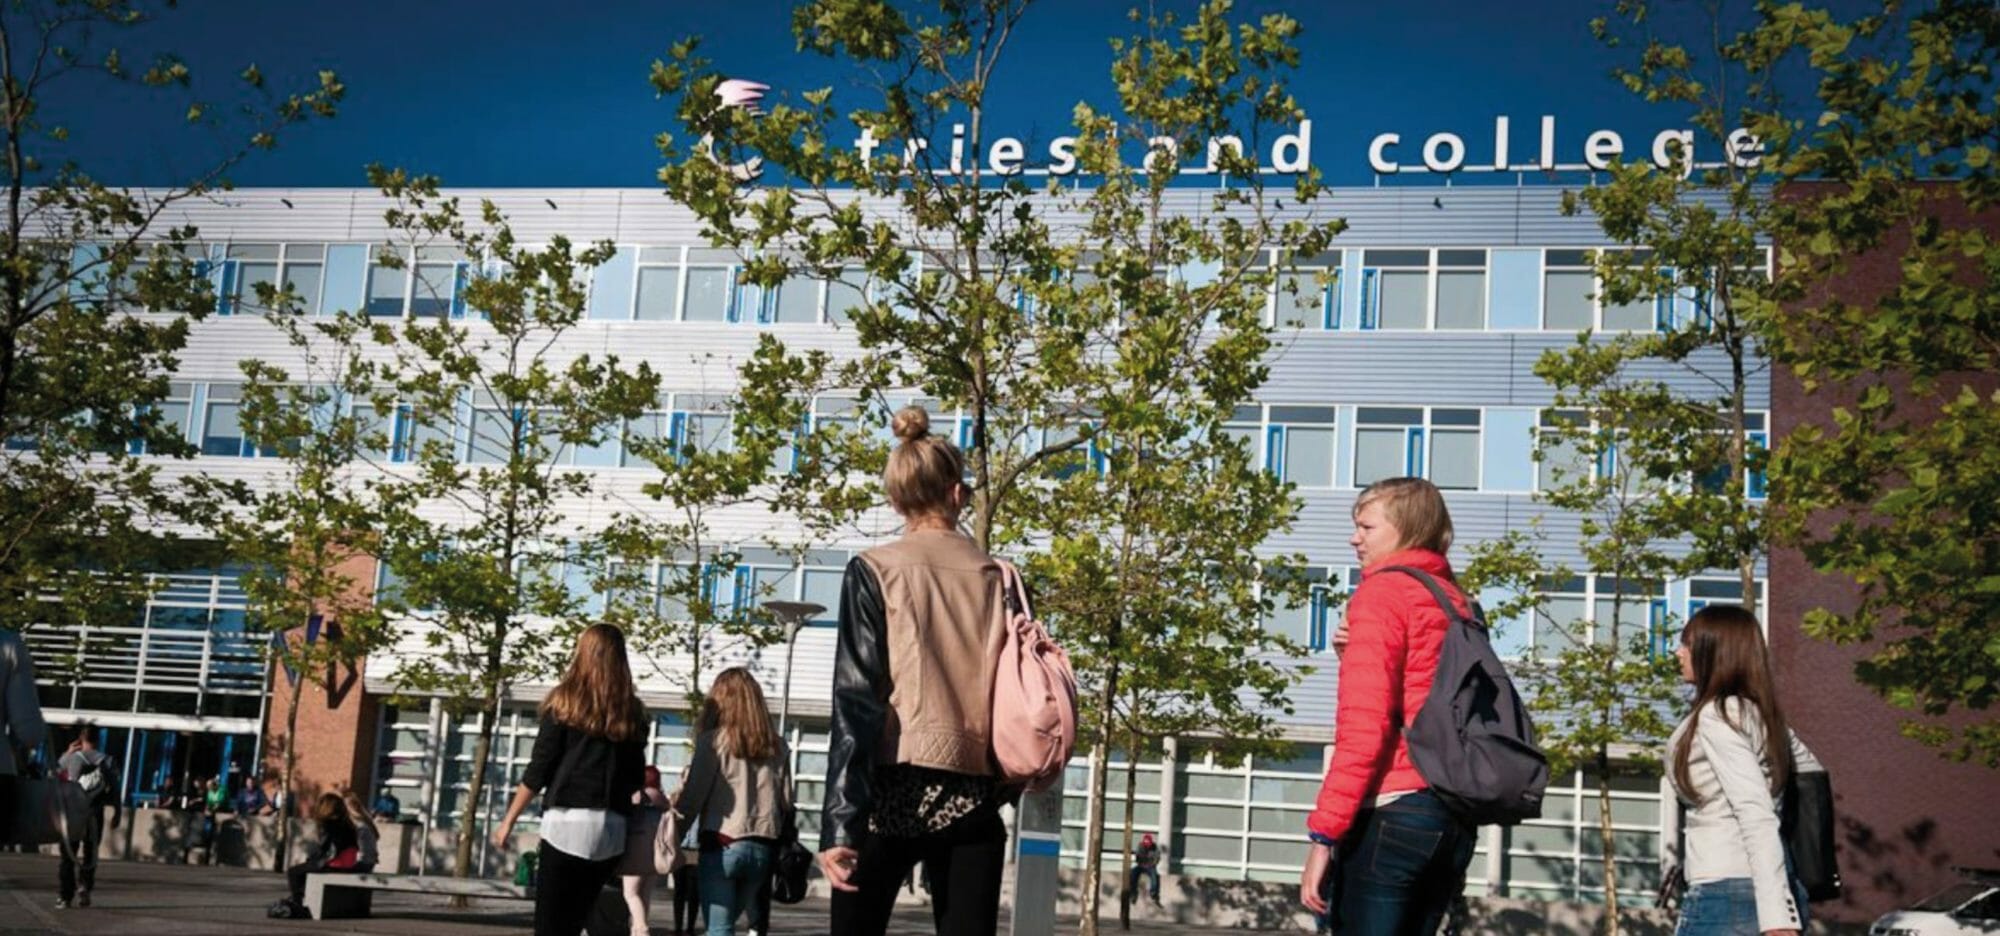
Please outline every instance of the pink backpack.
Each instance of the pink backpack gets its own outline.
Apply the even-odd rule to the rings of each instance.
[[[1004,561],[999,561],[1009,605],[1007,630],[994,683],[992,701],[992,747],[1003,780],[1035,792],[1045,788],[1062,775],[1074,750],[1077,733],[1077,683],[1067,655],[1050,637],[1045,626],[1034,618],[1018,569]]]

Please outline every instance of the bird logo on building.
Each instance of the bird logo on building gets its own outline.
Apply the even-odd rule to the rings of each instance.
[[[745,109],[753,116],[761,116],[760,103],[770,86],[758,82],[742,79],[731,78],[724,80],[717,85],[715,92],[720,108],[740,107]],[[749,183],[762,175],[762,157],[752,156],[744,162],[724,165],[725,170],[739,183]],[[714,160],[712,133],[703,137],[700,143],[700,150]]]

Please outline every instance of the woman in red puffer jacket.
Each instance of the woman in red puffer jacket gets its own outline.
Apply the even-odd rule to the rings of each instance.
[[[1453,530],[1442,494],[1428,480],[1396,477],[1375,483],[1362,492],[1354,507],[1355,532],[1351,538],[1364,578],[1350,600],[1334,647],[1340,653],[1334,755],[1307,827],[1313,843],[1301,880],[1302,900],[1310,910],[1330,919],[1336,932],[1372,934],[1434,934],[1461,886],[1476,843],[1475,827],[1454,816],[1414,768],[1402,732],[1423,705],[1431,687],[1448,618],[1418,578],[1386,568],[1403,565],[1429,573],[1469,613],[1469,604],[1456,586],[1447,557]]]

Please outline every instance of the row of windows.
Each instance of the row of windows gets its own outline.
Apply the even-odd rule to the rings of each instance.
[[[1608,479],[1617,471],[1617,445],[1610,445],[1592,465],[1573,443],[1553,443],[1539,463],[1533,459],[1535,435],[1561,426],[1588,425],[1581,413],[1508,408],[1263,404],[1239,407],[1224,429],[1250,452],[1254,463],[1305,489],[1359,489],[1385,477],[1424,476],[1446,491],[1549,491],[1585,473]],[[644,467],[640,449],[648,443],[670,442],[703,450],[726,450],[733,444],[729,398],[718,395],[679,393],[662,396],[661,408],[631,421],[596,445],[565,445],[530,413],[501,408],[475,398],[450,428],[418,422],[409,407],[399,407],[380,428],[389,445],[380,455],[389,462],[413,461],[431,444],[451,446],[458,460],[472,464],[503,463],[515,438],[541,447],[541,457],[564,464],[591,467]],[[157,408],[165,426],[175,427],[206,456],[271,457],[279,453],[246,440],[241,425],[241,389],[239,384],[175,382]],[[857,424],[861,404],[850,397],[817,397],[808,427]],[[969,446],[972,423],[929,400],[915,400],[938,413],[933,425]],[[1755,450],[1767,446],[1764,413],[1749,413],[1749,441]],[[1047,429],[1018,441],[1030,450],[1070,429]],[[1746,479],[1751,497],[1763,497],[1764,482],[1760,471]],[[791,455],[781,452],[774,469],[789,470]],[[1102,454],[1088,453],[1102,469]],[[1720,477],[1701,480],[1719,487]]]
[[[1670,656],[1678,632],[1672,625],[1712,602],[1737,603],[1743,600],[1740,579],[1704,576],[1679,583],[1620,583],[1609,575],[1553,577],[1541,583],[1542,609],[1529,617],[1490,620],[1494,650],[1505,659],[1551,659],[1578,642],[1613,642],[1628,652]],[[1341,599],[1361,583],[1360,569],[1351,566],[1309,565],[1301,573],[1309,585],[1308,596],[1297,602],[1280,600],[1262,623],[1268,632],[1290,639],[1314,653],[1326,651],[1339,621]],[[1758,582],[1760,602],[1764,586]]]
[[[826,609],[805,623],[826,627],[834,624],[842,578],[850,555],[842,551],[812,550],[799,557],[762,547],[745,547],[727,570],[718,563],[706,563],[700,571],[702,598],[725,615],[745,614],[774,600],[810,602]],[[643,610],[665,620],[683,620],[689,615],[683,588],[690,570],[687,564],[654,561],[637,570],[615,564],[609,568],[571,556],[552,555],[543,560],[524,560],[516,571],[523,579],[549,584],[560,583],[586,614],[601,615],[614,605],[626,610]],[[402,577],[386,562],[378,567],[375,595],[394,600],[402,594]]]
[[[1164,844],[1163,872],[1219,880],[1297,881],[1309,844],[1302,833],[1323,781],[1326,747],[1297,743],[1281,756],[1250,756],[1233,766],[1190,746],[1174,757],[1107,762],[1112,781],[1100,818],[1107,868],[1122,858],[1125,809],[1123,782],[1128,766],[1134,771],[1133,836],[1151,833]],[[1596,780],[1580,772],[1553,778],[1541,817],[1509,829],[1482,828],[1467,879],[1471,891],[1543,899],[1602,900],[1602,881]],[[388,708],[382,719],[376,785],[396,792],[406,815],[438,826],[453,822],[469,788],[472,743],[479,719],[452,719],[439,710]],[[1622,893],[1642,895],[1657,885],[1665,819],[1662,780],[1654,773],[1620,773],[1611,780],[1611,818]],[[482,812],[496,819],[527,761],[537,723],[531,708],[511,707],[501,716]],[[792,725],[794,794],[802,827],[813,828],[823,799],[828,740],[823,728]],[[1069,764],[1063,792],[1062,859],[1066,866],[1083,866],[1087,842],[1089,758],[1080,755]],[[691,738],[684,720],[673,714],[659,714],[648,742],[647,761],[659,767],[669,793],[678,786],[678,772],[690,756]],[[528,815],[520,828],[532,834],[538,824]]]
[[[1692,288],[1624,303],[1607,302],[1594,268],[1594,248],[1448,248],[1341,249],[1301,260],[1277,279],[1266,318],[1280,328],[1304,330],[1440,330],[1650,331],[1672,329],[1709,318],[1708,290]],[[358,305],[373,317],[465,317],[465,288],[475,277],[497,273],[497,266],[451,248],[404,248],[398,268],[380,263],[381,245],[306,243],[248,243],[188,248],[215,282],[220,314],[257,312],[259,283],[290,293],[306,315]],[[872,295],[865,272],[852,269],[833,282],[799,276],[769,288],[740,283],[741,261],[733,252],[699,247],[627,247],[594,273],[590,283],[589,319],[605,321],[695,322],[797,325],[843,322]],[[1203,274],[1191,268],[1162,274],[1195,279]],[[1030,315],[1032,302],[1024,293],[1015,304]]]

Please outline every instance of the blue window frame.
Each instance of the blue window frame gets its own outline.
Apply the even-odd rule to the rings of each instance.
[[[1308,593],[1300,604],[1274,600],[1272,610],[1264,617],[1263,626],[1267,632],[1290,639],[1316,652],[1326,649],[1332,628],[1329,621],[1334,584],[1333,570],[1326,566],[1309,565],[1298,571],[1307,584]],[[1266,582],[1276,582],[1278,573],[1270,570],[1266,575]]]

